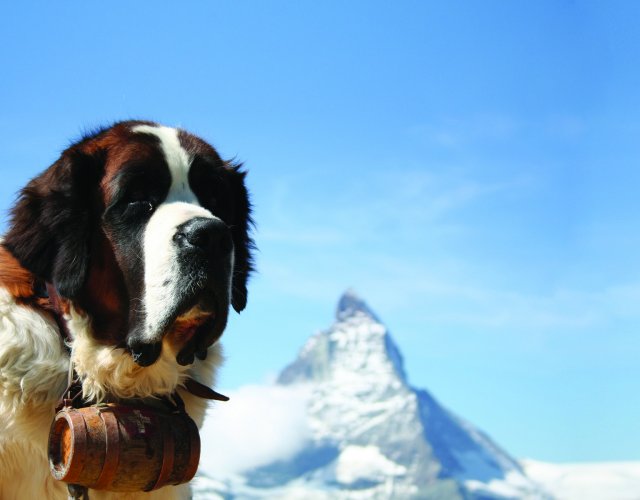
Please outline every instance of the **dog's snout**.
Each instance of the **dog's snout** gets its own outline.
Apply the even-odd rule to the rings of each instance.
[[[173,238],[175,243],[182,249],[199,249],[210,255],[223,255],[232,251],[232,241],[229,229],[224,222],[219,219],[215,218],[196,217],[179,226]]]

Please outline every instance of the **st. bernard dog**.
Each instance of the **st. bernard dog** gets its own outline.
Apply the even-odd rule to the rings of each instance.
[[[183,398],[188,415],[201,427],[207,402],[184,388],[189,378],[211,387],[221,356],[218,340],[226,326],[229,306],[240,312],[247,305],[247,279],[252,270],[251,208],[240,165],[223,160],[212,146],[186,131],[143,121],[124,121],[91,134],[66,149],[58,160],[21,191],[0,249],[0,500],[67,498],[67,485],[50,477],[47,453],[48,433],[57,403],[67,386],[70,363],[75,369],[86,399],[93,402],[164,397],[176,393]],[[189,498],[189,485],[167,486],[148,493],[130,494],[89,491],[90,498]],[[202,453],[216,452],[203,443]]]

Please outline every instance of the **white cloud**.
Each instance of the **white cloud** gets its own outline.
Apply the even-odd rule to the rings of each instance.
[[[348,485],[356,483],[359,481],[377,481],[380,477],[399,476],[407,473],[406,467],[398,464],[382,454],[377,446],[362,446],[350,445],[343,450],[337,460],[335,466],[335,475],[338,482]]]
[[[640,498],[640,462],[619,462],[597,463],[567,464],[554,464],[528,460],[524,460],[523,464],[528,475],[538,482],[542,484],[558,498],[588,500],[597,500],[605,498],[628,500]]]
[[[283,460],[291,457],[305,445],[309,432],[306,421],[306,408],[308,393],[302,386],[284,387],[272,385],[248,385],[230,393],[230,401],[218,404],[209,410],[201,435],[202,447],[200,469],[211,477],[221,478],[277,460]]]
[[[438,266],[426,266],[415,260],[401,260],[389,255],[367,261],[368,267],[377,269],[377,275],[372,277],[362,276],[361,281],[353,280],[368,291],[368,298],[385,306],[388,311],[412,314],[429,322],[467,326],[471,328],[488,328],[506,331],[534,330],[541,331],[555,331],[578,330],[593,327],[605,328],[617,320],[640,318],[640,281],[614,285],[601,290],[586,290],[566,285],[536,292],[509,288],[500,288],[488,282],[471,264],[455,260],[438,262]],[[383,276],[383,280],[375,278]]]
[[[386,168],[379,167],[369,172],[356,183],[337,183],[332,193],[309,194],[307,185],[313,179],[292,177],[286,181],[280,179],[273,189],[272,202],[263,207],[261,224],[257,235],[259,247],[266,248],[271,244],[293,245],[297,252],[302,246],[313,250],[321,247],[348,251],[358,244],[376,244],[371,250],[388,251],[402,242],[408,246],[413,246],[431,235],[464,230],[464,216],[460,216],[459,211],[498,197],[503,198],[526,191],[531,185],[530,176],[519,173],[506,180],[496,181],[470,179],[459,169],[452,168],[437,174],[422,166],[411,168],[403,166],[402,175],[398,175],[398,165],[390,165]]]
[[[446,148],[451,148],[465,146],[472,142],[502,141],[510,139],[523,129],[524,124],[507,115],[495,113],[486,114],[459,116],[450,116],[437,119],[431,122],[418,125],[410,128],[409,133],[415,137]]]

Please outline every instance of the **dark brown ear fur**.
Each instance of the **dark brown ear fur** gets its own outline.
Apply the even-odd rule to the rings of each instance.
[[[231,229],[234,246],[234,272],[232,284],[232,306],[239,313],[244,309],[247,303],[247,285],[248,279],[253,270],[253,259],[251,253],[255,248],[254,242],[250,236],[250,229],[253,224],[251,216],[251,205],[244,181],[246,172],[240,170],[241,164],[230,165],[232,171],[231,180],[231,187],[236,205],[234,209],[235,215]]]
[[[12,213],[10,228],[2,244],[18,259],[21,265],[38,277],[54,284],[62,297],[71,298],[78,294],[86,280],[89,262],[90,229],[97,212],[94,206],[102,163],[96,158],[75,150],[67,150],[60,159],[39,176],[33,179],[21,192]]]

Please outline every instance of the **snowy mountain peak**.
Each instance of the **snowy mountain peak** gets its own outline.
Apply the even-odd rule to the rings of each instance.
[[[353,291],[349,289],[339,300],[336,320],[329,328],[312,336],[306,343],[295,360],[281,372],[275,387],[286,395],[285,400],[293,402],[304,394],[303,413],[305,436],[296,451],[243,472],[238,482],[230,482],[224,498],[232,498],[234,493],[243,498],[305,498],[373,500],[379,498],[473,500],[526,498],[531,499],[548,499],[547,495],[528,479],[519,464],[486,435],[445,408],[425,390],[412,388],[407,382],[400,353],[386,327]]]
[[[369,308],[365,302],[358,296],[354,290],[350,288],[339,299],[336,311],[336,320],[344,320],[350,317],[358,315],[365,315],[378,322],[378,320],[374,313]]]
[[[330,328],[311,337],[301,350],[297,359],[282,372],[278,381],[282,384],[290,384],[299,382],[340,381],[347,380],[351,382],[359,380],[364,384],[370,384],[382,388],[391,386],[406,385],[406,379],[401,356],[387,329],[365,303],[350,289],[338,301],[336,320]]]

